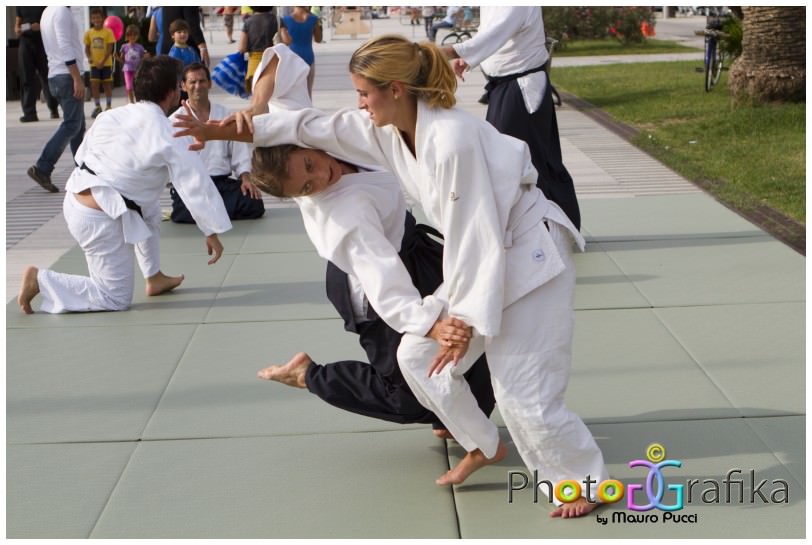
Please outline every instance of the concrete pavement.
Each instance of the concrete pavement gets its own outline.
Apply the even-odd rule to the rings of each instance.
[[[208,268],[201,235],[194,227],[165,223],[162,230],[162,257],[167,273],[185,272],[188,280],[173,294],[151,299],[138,292],[130,312],[22,316],[13,300],[18,272],[26,262],[72,273],[85,271],[82,256],[66,233],[60,210],[62,194],[49,195],[24,176],[56,122],[18,124],[19,105],[6,103],[7,312],[6,316],[7,538],[245,538],[438,538],[803,537],[805,533],[805,259],[592,120],[565,105],[558,114],[564,156],[580,197],[588,252],[577,256],[576,331],[568,405],[584,418],[603,451],[611,475],[624,483],[634,505],[659,504],[646,512],[632,510],[625,499],[579,520],[553,520],[545,500],[534,501],[532,484],[509,495],[527,473],[511,443],[508,458],[473,475],[465,484],[442,490],[433,481],[463,454],[455,441],[437,441],[425,426],[399,426],[342,412],[299,390],[255,379],[255,370],[304,350],[323,363],[363,355],[323,295],[323,262],[309,245],[296,209],[280,203],[259,220],[238,223],[223,239],[227,255]],[[317,45],[316,105],[328,110],[355,103],[345,63],[362,40],[328,34],[328,43]],[[482,76],[475,72],[458,89],[460,106],[481,117]],[[419,31],[392,19],[372,21],[371,33],[400,32],[420,40]],[[653,472],[629,462],[661,459],[657,444],[665,448],[665,459],[679,462]],[[211,30],[210,49],[218,58],[232,51],[224,35]],[[662,475],[665,495],[632,489]],[[63,188],[71,164],[66,152],[53,178]],[[235,108],[243,102],[220,94],[218,98]]]

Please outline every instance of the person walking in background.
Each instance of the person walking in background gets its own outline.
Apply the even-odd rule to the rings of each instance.
[[[410,16],[410,25],[415,26],[420,25],[421,8],[418,6],[411,6],[408,8]]]
[[[291,14],[283,17],[281,23],[280,34],[282,42],[289,46],[291,50],[302,58],[310,67],[307,81],[309,94],[312,96],[313,85],[315,76],[315,57],[313,49],[313,41],[322,42],[322,29],[319,18],[312,14],[307,6],[295,6]]]
[[[462,78],[465,71],[480,65],[488,80],[486,90],[488,107],[486,119],[501,132],[526,142],[530,149],[533,165],[538,172],[538,186],[548,198],[560,206],[579,230],[581,217],[573,180],[563,162],[556,116],[551,90],[545,68],[549,55],[545,45],[545,36],[541,8],[528,6],[505,7],[483,6],[480,13],[480,25],[477,33],[471,40],[442,48],[444,52],[452,61],[452,67],[458,77]]]
[[[135,103],[135,98],[133,87],[135,74],[143,58],[149,55],[145,48],[138,42],[140,35],[140,31],[137,25],[132,24],[127,27],[125,34],[127,42],[122,47],[120,53],[120,59],[122,63],[126,90],[128,98],[128,103]]]
[[[422,6],[422,16],[424,20],[424,23],[426,35],[429,38],[431,30],[435,13],[435,9],[434,6]]]
[[[112,104],[113,60],[116,40],[111,30],[103,26],[104,18],[102,10],[94,7],[90,12],[91,27],[84,35],[85,52],[90,65],[90,74],[91,94],[94,100],[95,107],[91,115],[95,119],[102,111],[100,103],[100,86],[103,86],[106,99],[106,109],[111,110]]]
[[[235,43],[235,40],[233,38],[234,18],[235,14],[239,13],[240,8],[232,6],[227,6],[223,8],[223,20],[227,38],[229,44]]]
[[[49,6],[43,11],[40,23],[42,39],[48,62],[48,83],[51,94],[59,103],[63,112],[63,120],[54,135],[49,139],[36,163],[28,169],[27,174],[39,185],[52,193],[60,190],[52,183],[51,175],[65,148],[69,145],[74,157],[82,141],[85,129],[85,120],[83,106],[85,88],[80,69],[83,51],[79,30],[69,8],[64,6]]]
[[[250,93],[253,75],[262,58],[263,52],[268,48],[273,46],[273,39],[278,30],[277,17],[272,6],[255,6],[253,10],[253,14],[246,19],[241,37],[239,51],[249,54],[245,85],[246,91]]]
[[[15,32],[19,39],[18,62],[20,71],[22,116],[20,122],[33,122],[38,121],[36,105],[41,90],[50,111],[50,119],[59,119],[58,102],[51,94],[48,87],[48,63],[40,30],[40,18],[45,7],[33,6],[16,7]]]

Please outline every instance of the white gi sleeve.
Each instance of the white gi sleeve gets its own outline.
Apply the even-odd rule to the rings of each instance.
[[[447,149],[438,149],[434,183],[438,188],[437,192],[442,220],[442,231],[445,239],[443,265],[445,283],[448,287],[449,315],[459,318],[485,336],[496,336],[500,331],[504,293],[506,261],[504,245],[504,230],[500,221],[486,156],[496,151],[483,149],[478,139],[449,143]]]
[[[343,237],[336,244],[332,261],[341,269],[355,276],[359,281],[368,300],[379,316],[392,328],[399,332],[425,336],[440,315],[444,303],[433,297],[423,299],[420,295],[396,250],[386,237],[377,212],[359,201],[352,211],[352,226],[348,225]],[[342,224],[349,216],[338,221]],[[342,226],[337,226],[336,231],[340,231]]]
[[[169,124],[167,124],[167,132],[164,136],[163,158],[169,171],[169,176],[176,190],[194,219],[199,229],[207,236],[228,231],[232,226],[222,199],[197,152],[187,150],[191,139],[187,137],[181,138],[175,138],[171,133]]]
[[[452,46],[460,57],[468,63],[470,70],[475,68],[483,61],[498,51],[510,39],[518,33],[522,26],[530,17],[531,11],[540,9],[534,6],[495,6],[482,9],[487,9],[488,16],[472,39]]]
[[[351,161],[355,164],[363,163],[380,165],[389,170],[394,171],[383,148],[396,148],[398,144],[393,133],[385,128],[377,129],[370,121],[366,112],[356,109],[345,109],[329,114],[313,108],[291,111],[272,108],[270,113],[254,117],[254,146],[271,146],[283,144],[295,144],[325,151],[339,158]]]

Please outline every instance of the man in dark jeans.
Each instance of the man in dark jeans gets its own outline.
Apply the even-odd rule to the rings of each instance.
[[[24,115],[20,119],[21,123],[38,121],[36,103],[42,90],[51,114],[51,119],[59,119],[58,102],[50,93],[48,87],[48,68],[47,59],[40,31],[40,19],[45,7],[39,6],[18,6],[16,9],[15,32],[19,39],[18,60],[21,84],[21,107]]]
[[[64,118],[58,129],[47,143],[36,163],[28,169],[27,173],[35,182],[48,191],[56,193],[60,190],[51,182],[51,174],[68,143],[74,156],[82,141],[85,129],[84,106],[85,87],[78,63],[83,59],[84,51],[76,23],[69,8],[64,6],[49,6],[43,12],[41,20],[41,34],[48,61],[48,82],[51,94],[59,103],[62,108]]]

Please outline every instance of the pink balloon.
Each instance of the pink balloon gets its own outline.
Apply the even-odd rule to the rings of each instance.
[[[112,32],[117,42],[123,34],[124,30],[124,26],[122,20],[118,16],[112,15],[106,18],[103,24],[104,27],[110,29]]]

